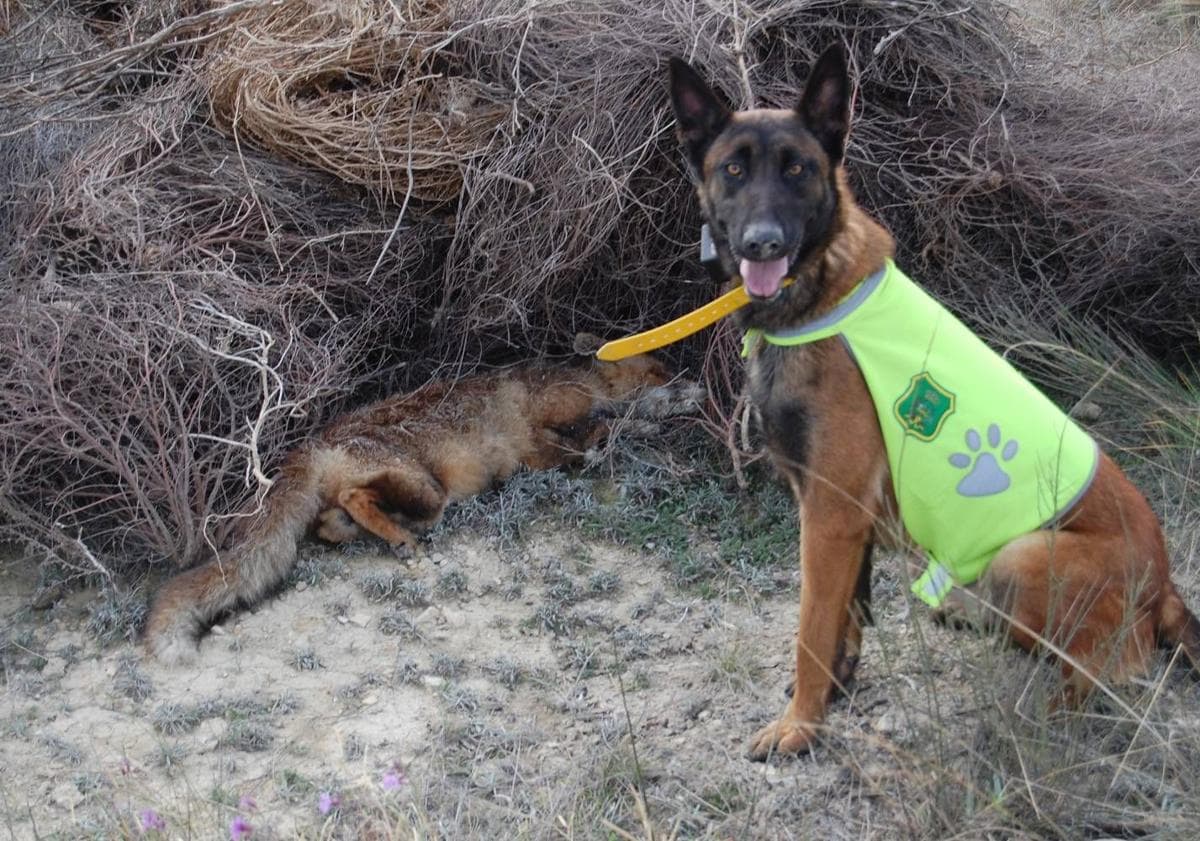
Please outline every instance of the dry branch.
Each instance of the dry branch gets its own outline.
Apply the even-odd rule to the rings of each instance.
[[[76,538],[105,570],[192,559],[221,535],[209,523],[250,499],[285,447],[331,414],[363,398],[484,363],[566,350],[577,331],[614,335],[668,319],[714,293],[693,259],[699,219],[677,155],[663,78],[666,56],[684,54],[737,104],[791,105],[815,53],[834,39],[849,45],[859,83],[849,159],[856,190],[898,235],[905,267],[981,324],[1004,312],[1052,333],[1082,316],[1113,326],[1164,356],[1195,350],[1200,301],[1199,85],[1170,97],[1136,96],[1120,77],[1073,85],[1009,26],[1003,6],[942,0],[742,0],[730,2],[529,0],[213,0],[3,4],[0,66],[0,470],[5,478],[0,528],[67,557]],[[671,350],[681,362],[708,360],[709,381],[727,399],[708,418],[733,449],[738,383],[731,336],[707,352],[708,335]]]

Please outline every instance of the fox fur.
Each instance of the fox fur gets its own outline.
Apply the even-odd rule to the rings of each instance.
[[[672,393],[666,366],[651,357],[640,356],[612,363],[594,362],[586,367],[531,365],[454,381],[434,381],[413,392],[388,398],[341,417],[288,455],[258,509],[247,515],[229,547],[199,566],[174,576],[157,591],[143,636],[147,650],[162,662],[177,663],[192,659],[200,636],[218,616],[238,606],[253,605],[285,579],[296,560],[298,542],[311,530],[331,543],[352,539],[364,531],[382,538],[402,554],[413,550],[416,532],[438,523],[447,504],[477,494],[522,468],[542,470],[572,462],[607,435],[609,421],[625,402],[641,397],[657,412],[674,399],[695,400],[695,394]]]

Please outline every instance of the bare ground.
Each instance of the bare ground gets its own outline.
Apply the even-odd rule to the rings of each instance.
[[[759,765],[742,758],[747,735],[782,709],[790,668],[798,579],[791,558],[780,558],[755,588],[735,574],[710,578],[710,587],[682,586],[652,538],[632,547],[586,537],[550,504],[518,540],[467,525],[438,532],[408,566],[365,546],[342,553],[309,546],[293,583],[254,610],[235,615],[204,640],[194,667],[164,668],[127,643],[101,647],[90,628],[95,593],[77,593],[44,613],[30,611],[34,566],[11,556],[0,569],[6,679],[0,716],[5,828],[11,838],[230,838],[230,822],[241,817],[255,837],[504,838],[691,838],[1190,837],[1200,819],[1192,771],[1200,761],[1200,690],[1166,671],[1165,654],[1150,682],[1072,715],[1047,713],[1050,667],[987,638],[937,627],[903,596],[900,560],[886,556],[876,561],[876,615],[853,696],[834,705],[824,743],[811,756]],[[699,557],[716,552],[709,537],[697,537],[689,550]],[[151,808],[167,829],[142,831]],[[322,815],[322,793],[338,805]]]

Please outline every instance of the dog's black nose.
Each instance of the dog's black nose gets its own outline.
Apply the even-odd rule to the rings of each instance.
[[[742,242],[743,256],[756,261],[763,261],[775,259],[782,255],[784,248],[784,235],[780,226],[774,223],[766,222],[756,222],[748,226],[743,233]]]

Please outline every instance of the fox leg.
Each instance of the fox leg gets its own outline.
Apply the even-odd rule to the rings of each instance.
[[[362,534],[362,530],[347,513],[344,509],[335,506],[324,510],[318,515],[316,533],[319,538],[330,543],[339,543],[348,542],[359,538]]]
[[[343,488],[336,496],[338,505],[357,525],[386,541],[398,550],[415,548],[416,538],[412,531],[398,523],[396,519],[402,519],[410,526],[420,529],[429,528],[439,521],[448,499],[445,490],[429,475],[415,475],[401,470],[391,470],[376,476],[364,484]],[[336,525],[329,530],[337,532]]]
[[[569,427],[544,427],[536,430],[533,450],[522,460],[526,467],[535,470],[543,470],[564,465],[578,459],[582,454],[605,438],[608,433],[608,422],[584,418]]]
[[[355,487],[343,490],[338,496],[339,506],[353,521],[364,529],[388,542],[394,549],[402,551],[415,549],[416,537],[412,532],[396,523],[380,506],[382,496],[372,487]]]

